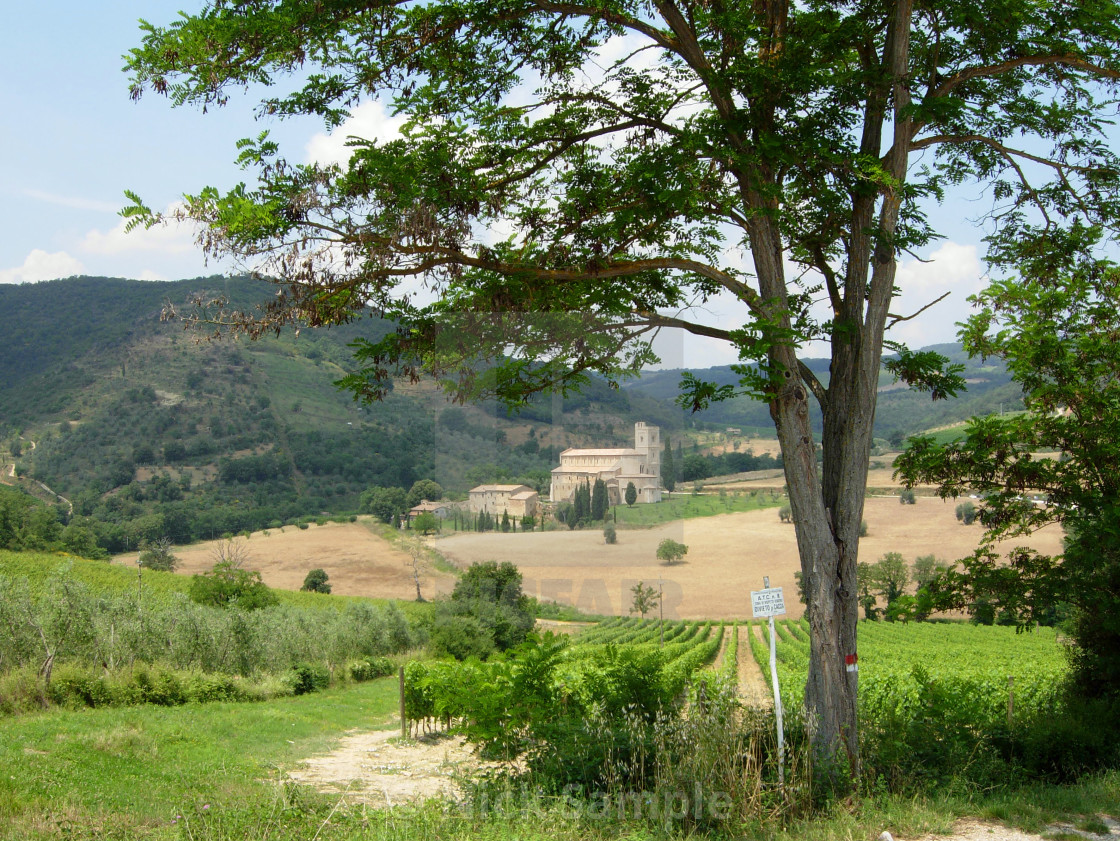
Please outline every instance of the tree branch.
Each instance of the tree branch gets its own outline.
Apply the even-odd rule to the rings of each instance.
[[[929,92],[929,97],[940,97],[949,93],[955,88],[971,79],[985,77],[994,77],[1023,67],[1061,64],[1079,69],[1091,74],[1115,80],[1120,79],[1120,71],[1094,64],[1084,59],[1069,55],[1047,55],[1045,56],[1025,56],[998,63],[967,68],[947,78]]]
[[[952,292],[946,292],[908,316],[900,316],[889,312],[887,316],[890,320],[886,327],[887,331],[895,325],[899,323],[911,320],[948,297]]]

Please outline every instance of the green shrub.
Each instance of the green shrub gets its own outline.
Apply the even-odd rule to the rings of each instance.
[[[308,572],[300,589],[305,592],[316,592],[326,594],[330,594],[332,589],[329,580],[328,574],[321,568],[316,568]]]
[[[463,661],[469,657],[484,659],[496,650],[494,634],[478,617],[467,614],[459,614],[443,611],[435,616],[430,633],[429,646],[435,656],[450,656]]]
[[[235,606],[244,610],[256,610],[277,604],[278,600],[275,594],[263,583],[259,571],[251,571],[240,568],[230,561],[220,561],[207,573],[193,575],[190,587],[190,598],[200,604],[218,607],[231,607]]]
[[[394,673],[396,669],[392,661],[386,657],[376,657],[351,663],[348,668],[351,679],[357,682],[363,682],[390,675]]]
[[[300,663],[293,667],[288,674],[294,695],[301,695],[323,690],[330,686],[330,672],[325,666],[306,663]]]

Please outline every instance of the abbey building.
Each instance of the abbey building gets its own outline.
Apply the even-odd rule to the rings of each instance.
[[[639,422],[635,426],[635,443],[633,448],[600,448],[592,449],[570,448],[560,453],[560,465],[551,471],[551,499],[553,503],[570,500],[579,486],[602,478],[606,484],[611,505],[624,503],[627,484],[633,482],[637,491],[637,503],[652,503],[661,501],[660,461],[661,445],[658,427]]]

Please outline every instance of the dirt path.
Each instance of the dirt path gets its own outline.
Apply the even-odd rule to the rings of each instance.
[[[756,661],[750,645],[750,633],[761,639],[761,628],[755,623],[748,628],[740,628],[740,636],[738,654],[738,683],[740,696],[747,705],[768,708],[773,706],[773,699],[768,681]]]
[[[291,779],[331,795],[344,795],[347,802],[386,806],[433,798],[456,800],[462,795],[455,779],[482,766],[462,737],[433,734],[413,740],[401,741],[398,730],[347,733],[337,747],[328,754],[311,757],[287,774]]]
[[[734,631],[734,627],[729,625],[724,627],[724,629],[719,649],[716,656],[710,664],[704,668],[707,671],[718,671],[723,668],[727,653],[727,650],[731,636]]]
[[[933,835],[924,836],[920,841],[1043,841],[1057,837],[1093,839],[1097,841],[1120,838],[1120,823],[1115,816],[1101,815],[1100,819],[1108,829],[1108,834],[1096,834],[1078,829],[1072,824],[1062,822],[1046,826],[1045,835],[1035,834],[993,823],[970,819],[961,819],[954,824],[952,835],[947,836]],[[901,837],[891,841],[904,841]]]
[[[368,732],[350,731],[332,752],[309,758],[287,774],[290,779],[341,799],[343,804],[365,804],[376,807],[386,807],[433,798],[457,801],[463,796],[456,780],[492,764],[480,762],[461,738],[438,734],[401,742],[397,729]],[[1046,841],[1055,837],[1093,841],[1117,841],[1120,837],[1120,821],[1117,816],[1099,815],[1099,819],[1108,830],[1108,834],[1094,834],[1065,822],[1048,825],[1044,835],[1029,833],[994,823],[965,818],[956,822],[950,835],[927,835],[918,837],[915,841]],[[891,836],[889,825],[879,841],[908,841],[912,836]]]
[[[584,622],[542,619],[536,619],[535,629],[540,633],[551,632],[559,635],[576,636],[586,628],[596,625],[598,623],[592,622]]]

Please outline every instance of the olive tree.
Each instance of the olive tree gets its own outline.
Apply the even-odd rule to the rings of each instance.
[[[237,259],[283,286],[262,312],[238,313],[204,303],[191,316],[256,336],[288,324],[331,325],[372,313],[392,320],[398,329],[356,342],[357,370],[344,381],[359,397],[378,399],[398,376],[434,375],[457,398],[494,396],[516,406],[541,389],[578,387],[594,371],[613,382],[653,360],[651,338],[667,327],[730,343],[741,360],[738,383],[719,385],[685,374],[680,402],[693,409],[743,393],[767,402],[779,438],[809,609],[811,646],[806,698],[815,757],[835,782],[858,769],[857,674],[844,666],[856,649],[858,544],[883,349],[894,349],[893,374],[938,399],[962,387],[959,372],[937,354],[913,352],[888,338],[889,328],[922,312],[897,309],[899,255],[928,246],[938,235],[928,211],[963,183],[992,196],[986,230],[993,275],[1031,251],[1061,256],[1077,238],[1114,229],[1120,165],[1108,144],[1108,115],[1120,75],[1120,7],[1109,0],[999,0],[803,2],[463,0],[279,3],[217,0],[163,28],[143,23],[143,41],[127,58],[134,98],[151,89],[177,105],[222,106],[236,90],[264,90],[258,111],[271,118],[317,115],[330,128],[342,127],[354,106],[378,96],[405,118],[400,138],[352,137],[346,163],[294,163],[266,133],[239,143],[238,160],[256,179],[225,192],[206,187],[187,196],[175,215],[201,224],[201,243],[216,257]],[[832,358],[826,382],[797,358],[808,340],[827,343]],[[723,327],[704,304],[719,293],[735,301],[738,324]],[[161,218],[130,192],[129,225],[156,224]],[[821,462],[809,415],[815,401],[822,417]]]

